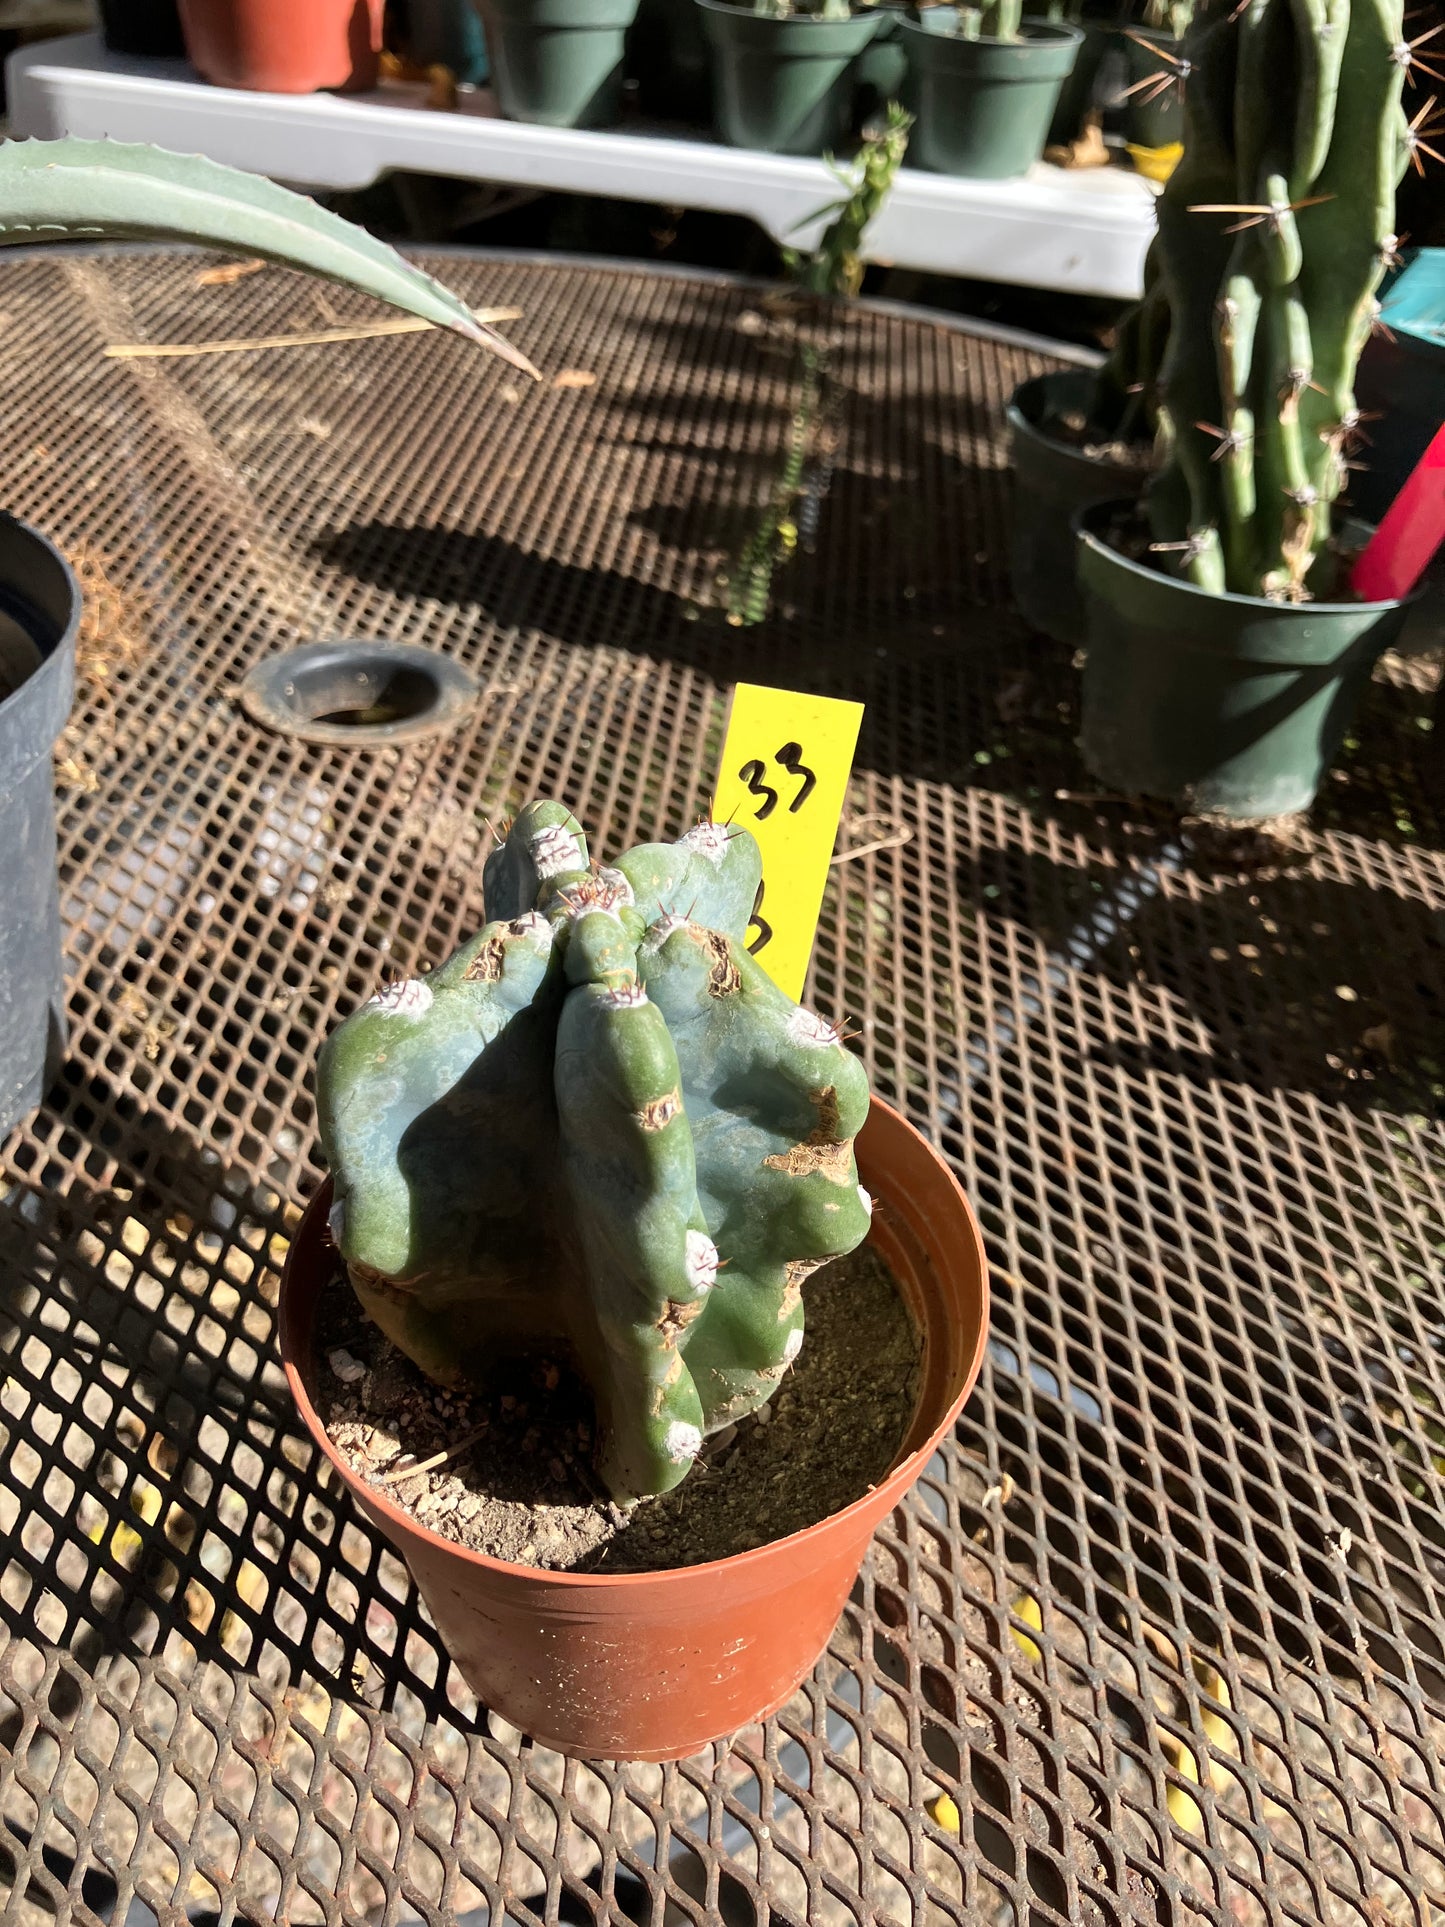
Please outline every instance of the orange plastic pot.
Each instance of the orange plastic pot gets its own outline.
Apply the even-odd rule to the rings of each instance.
[[[376,85],[382,38],[383,0],[178,0],[186,51],[195,68],[213,85],[244,90],[299,94],[329,89],[358,90]]]
[[[725,1560],[653,1573],[601,1575],[541,1571],[494,1560],[439,1537],[359,1480],[333,1449],[313,1405],[315,1319],[319,1295],[336,1262],[325,1235],[330,1183],[312,1200],[293,1243],[282,1277],[278,1333],[287,1377],[304,1424],[366,1515],[404,1557],[456,1664],[484,1703],[542,1745],[585,1758],[663,1760],[685,1757],[777,1709],[811,1670],[832,1634],[876,1527],[905,1495],[957,1418],[978,1374],[987,1333],[987,1268],[981,1237],[968,1202],[943,1159],[909,1124],[876,1097],[857,1146],[861,1177],[876,1200],[872,1239],[896,1278],[922,1333],[921,1393],[900,1458],[884,1481],[848,1507],[808,1529]]]

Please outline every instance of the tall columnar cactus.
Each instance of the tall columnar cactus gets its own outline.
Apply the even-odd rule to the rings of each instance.
[[[704,822],[675,844],[638,846],[607,868],[590,862],[582,828],[560,803],[527,806],[484,870],[486,927],[429,978],[393,985],[351,1016],[325,1043],[317,1072],[321,1135],[335,1179],[332,1231],[365,1309],[427,1374],[447,1385],[483,1379],[496,1358],[527,1351],[569,1355],[595,1394],[599,1475],[618,1500],[665,1492],[685,1476],[706,1435],[767,1401],[803,1343],[802,1281],[821,1263],[863,1241],[872,1207],[859,1186],[852,1142],[869,1105],[864,1070],[830,1025],[776,988],[743,946],[762,873],[757,845],[748,832]]]
[[[1375,319],[1375,290],[1394,252],[1393,211],[1396,185],[1420,139],[1421,117],[1408,125],[1400,101],[1413,52],[1404,38],[1400,0],[1213,0],[1199,10],[1188,38],[1184,155],[1159,201],[1159,246],[1172,329],[1162,372],[1161,422],[1170,458],[1149,503],[1156,549],[1176,553],[1188,578],[1210,590],[1297,601],[1331,592],[1335,558],[1327,546],[1357,418],[1353,395],[1354,371]]]

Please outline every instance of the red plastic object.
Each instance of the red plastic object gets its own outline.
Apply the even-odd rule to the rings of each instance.
[[[178,0],[187,54],[201,75],[214,85],[242,90],[298,94],[330,89],[359,90],[376,85],[382,38],[383,0]]]
[[[1352,577],[1352,589],[1362,601],[1404,599],[1414,588],[1445,539],[1445,425],[1441,426],[1356,562]]]
[[[331,1446],[312,1402],[315,1315],[319,1293],[336,1262],[325,1236],[329,1181],[311,1202],[290,1249],[280,1286],[279,1339],[287,1377],[304,1425],[362,1509],[405,1558],[449,1651],[482,1701],[540,1744],[583,1757],[657,1761],[684,1757],[776,1710],[814,1666],[834,1629],[875,1528],[911,1487],[954,1422],[977,1377],[987,1336],[987,1265],[978,1225],[960,1187],[936,1150],[896,1113],[876,1099],[857,1146],[861,1176],[876,1200],[872,1239],[892,1269],[923,1334],[920,1400],[902,1456],[884,1481],[846,1509],[803,1531],[724,1561],[654,1573],[598,1575],[546,1572],[493,1560],[435,1535],[358,1478]]]

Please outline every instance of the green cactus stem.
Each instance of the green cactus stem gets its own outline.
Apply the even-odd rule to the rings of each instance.
[[[535,377],[538,371],[505,338],[476,318],[460,298],[403,259],[394,249],[315,203],[260,176],[237,171],[196,155],[185,156],[146,145],[66,139],[17,141],[0,144],[0,245],[66,240],[159,238],[184,240],[270,260],[340,281],[491,349],[515,367]]]
[[[1337,572],[1330,538],[1356,415],[1352,388],[1358,358],[1374,324],[1376,289],[1394,249],[1393,214],[1395,188],[1413,151],[1402,107],[1402,0],[1214,0],[1199,10],[1186,41],[1185,152],[1160,199],[1158,246],[1172,326],[1163,366],[1160,420],[1168,461],[1149,498],[1154,548],[1207,590],[1294,601],[1331,593]]]
[[[321,1138],[334,1175],[333,1235],[368,1314],[426,1372],[444,1385],[485,1380],[499,1361],[529,1352],[568,1357],[593,1391],[598,1419],[597,1474],[619,1502],[665,1491],[685,1477],[705,1436],[766,1402],[802,1346],[805,1277],[866,1237],[871,1206],[859,1186],[852,1142],[868,1111],[866,1074],[831,1026],[781,993],[743,947],[762,872],[757,844],[746,831],[704,822],[675,843],[638,846],[607,868],[590,859],[584,830],[560,803],[537,802],[522,811],[484,870],[487,927],[430,977],[391,986],[352,1015],[322,1047],[317,1084]]]

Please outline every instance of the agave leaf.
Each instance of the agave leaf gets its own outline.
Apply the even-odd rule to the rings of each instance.
[[[538,371],[505,337],[478,321],[459,297],[406,261],[393,248],[316,203],[261,176],[232,169],[200,156],[185,156],[147,145],[61,138],[0,144],[0,245],[65,240],[159,238],[180,239],[265,258],[345,283],[491,349],[513,366],[537,379]]]

